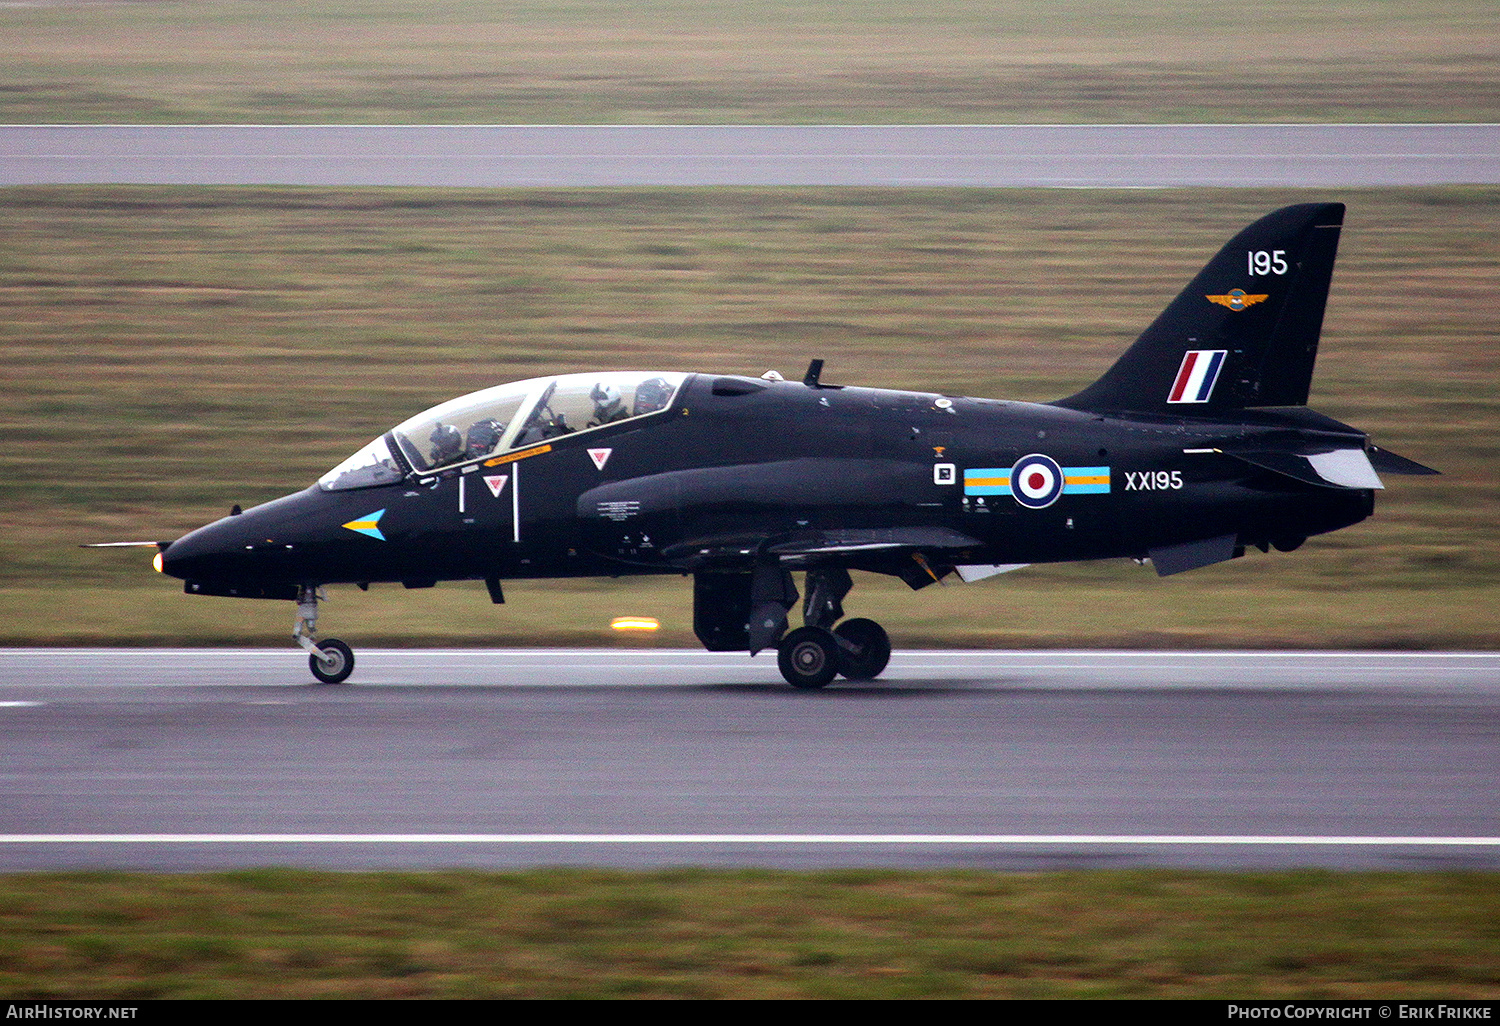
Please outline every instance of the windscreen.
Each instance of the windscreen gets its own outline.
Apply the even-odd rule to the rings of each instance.
[[[325,490],[340,490],[394,483],[402,478],[402,473],[387,444],[387,436],[381,436],[339,464],[320,479],[318,484]]]

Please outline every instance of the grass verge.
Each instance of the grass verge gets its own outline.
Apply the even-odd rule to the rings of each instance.
[[[813,123],[950,123],[1198,121],[1500,121],[1500,23],[1491,4],[1454,4],[1431,0],[1264,0],[1223,8],[1182,0],[1011,0],[1003,5],[934,0],[918,8],[888,0],[843,4],[764,0],[662,0],[642,5],[603,0],[538,0],[501,4],[448,0],[311,0],[307,3],[186,0],[101,4],[58,1],[0,7],[0,122]]]
[[[1234,874],[1158,871],[1027,874],[853,870],[810,873],[678,870],[641,873],[556,869],[523,872],[341,873],[265,869],[208,875],[53,873],[0,876],[0,992],[10,999],[511,997],[516,998],[892,998],[953,997],[1493,999],[1500,995],[1500,883],[1495,874],[1344,874],[1316,871]]]

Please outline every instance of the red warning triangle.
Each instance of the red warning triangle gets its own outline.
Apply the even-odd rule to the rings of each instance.
[[[594,448],[586,450],[598,470],[602,471],[612,452],[612,448]]]
[[[508,481],[508,475],[493,475],[482,478],[494,497],[498,497]]]

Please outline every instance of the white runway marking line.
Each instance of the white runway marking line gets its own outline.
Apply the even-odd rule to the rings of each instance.
[[[1500,847],[1500,837],[1236,835],[1065,835],[869,834],[536,834],[0,834],[0,844],[326,844],[619,845],[623,844],[720,845],[960,845],[973,846],[1074,845],[1183,846],[1194,845],[1249,846],[1387,846]]]
[[[866,153],[838,151],[820,152],[779,152],[757,153],[725,150],[696,153],[660,153],[651,155],[652,161],[823,161],[831,158],[874,161],[899,159],[915,161],[991,158],[1033,162],[1056,160],[1058,153],[1050,151],[983,151],[961,156],[937,153],[913,153],[898,150]],[[560,162],[621,160],[620,152],[603,152],[417,153],[339,154],[341,162],[394,162],[439,164],[456,160],[485,161],[545,161]],[[1254,154],[1234,152],[1196,152],[1168,153],[1135,150],[1116,152],[1095,152],[1096,160],[1197,160],[1285,162],[1285,154]],[[140,158],[155,161],[201,160],[223,162],[233,160],[287,161],[330,156],[327,150],[313,149],[283,153],[251,151],[229,153],[198,151],[148,154]],[[1482,155],[1457,151],[1449,153],[1304,153],[1299,156],[1311,160],[1350,160],[1354,159],[1429,160],[1479,159]],[[120,154],[80,154],[62,152],[24,155],[24,159],[105,162],[119,159]]]

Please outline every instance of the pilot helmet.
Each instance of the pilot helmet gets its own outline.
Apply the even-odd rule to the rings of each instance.
[[[462,436],[454,425],[438,422],[428,439],[432,446],[431,457],[434,466],[451,461],[461,453],[463,446]]]
[[[637,387],[633,413],[637,415],[654,412],[665,407],[671,398],[672,386],[662,377],[654,377],[644,381]]]
[[[477,422],[469,428],[466,438],[465,453],[467,457],[474,458],[489,454],[500,441],[501,431],[499,423],[493,419],[485,419]]]
[[[617,385],[600,382],[595,384],[591,392],[591,396],[596,408],[596,416],[602,417],[612,415],[621,409],[622,401],[622,394],[620,389]]]

